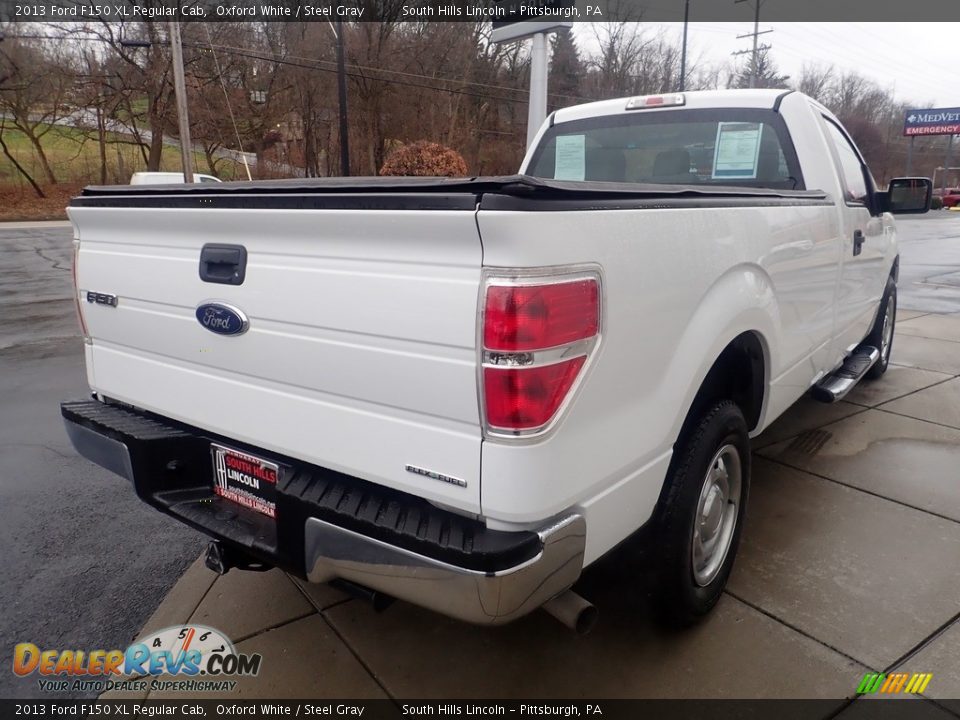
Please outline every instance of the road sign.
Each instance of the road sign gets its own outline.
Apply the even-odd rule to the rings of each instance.
[[[572,27],[572,22],[564,18],[576,16],[575,0],[495,0],[498,20],[492,20],[491,42],[499,43],[523,38],[564,27]]]
[[[947,135],[960,134],[960,107],[952,108],[908,109],[905,114],[903,135],[908,136]]]

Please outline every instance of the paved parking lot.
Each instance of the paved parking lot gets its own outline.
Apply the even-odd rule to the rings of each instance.
[[[8,670],[14,643],[31,642],[50,648],[97,648],[125,646],[203,545],[200,535],[145,507],[122,481],[74,454],[59,416],[59,401],[87,395],[82,349],[72,297],[70,228],[63,223],[0,224],[0,546],[3,550],[0,590],[0,644],[5,671],[0,672],[0,697],[42,697],[35,680],[19,680]]]
[[[859,387],[844,401],[830,406],[803,400],[756,440],[754,482],[741,550],[730,585],[715,611],[703,624],[683,632],[661,630],[651,621],[641,545],[630,542],[586,571],[576,589],[600,608],[600,623],[592,634],[579,638],[541,612],[506,627],[491,629],[468,626],[398,602],[383,614],[326,586],[304,586],[280,572],[213,574],[195,561],[147,622],[144,631],[189,621],[219,628],[236,641],[240,650],[265,655],[260,677],[240,680],[237,697],[478,698],[751,697],[836,699],[839,710],[867,671],[895,670],[934,673],[926,692],[933,716],[942,714],[932,702],[960,696],[960,290],[948,275],[960,272],[960,217],[941,214],[904,222],[900,306],[892,366],[883,381]],[[842,710],[840,718],[862,717],[864,700]],[[47,372],[77,372],[66,359]],[[128,503],[126,488],[115,480],[118,502]],[[70,456],[62,438],[57,452]]]

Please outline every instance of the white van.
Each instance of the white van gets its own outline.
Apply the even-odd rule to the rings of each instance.
[[[129,184],[134,185],[180,184],[184,183],[184,176],[182,172],[135,172],[132,177]],[[218,177],[207,174],[194,173],[193,178],[194,182],[222,182]]]

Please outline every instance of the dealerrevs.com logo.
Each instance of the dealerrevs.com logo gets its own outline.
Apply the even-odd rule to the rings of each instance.
[[[857,689],[857,694],[920,694],[925,691],[933,676],[931,673],[918,673],[895,672],[891,673],[866,673]]]
[[[193,624],[170,627],[148,634],[124,650],[76,650],[42,649],[32,643],[19,643],[14,647],[13,672],[22,678],[36,675],[40,690],[45,692],[131,690],[205,692],[233,691],[237,683],[233,676],[257,676],[262,664],[262,655],[240,653],[223,633],[213,628]]]

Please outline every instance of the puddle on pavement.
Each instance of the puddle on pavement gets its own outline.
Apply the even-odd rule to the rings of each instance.
[[[873,440],[856,452],[838,454],[828,444],[830,434],[822,431],[812,431],[800,436],[774,456],[800,469],[807,470],[865,490],[949,517],[960,520],[960,443],[925,439],[894,438]]]

